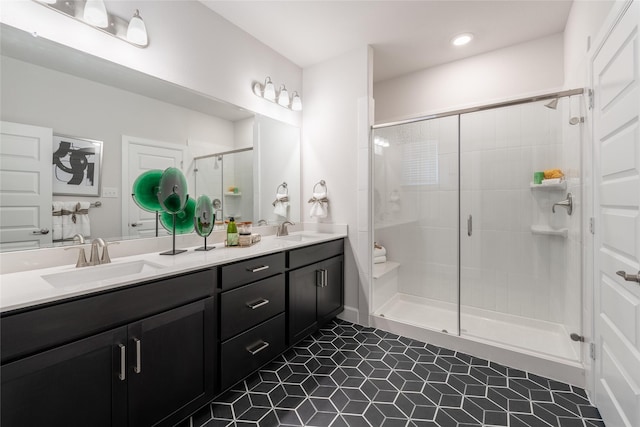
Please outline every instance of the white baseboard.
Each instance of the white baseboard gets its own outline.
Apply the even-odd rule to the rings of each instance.
[[[349,306],[345,306],[344,311],[337,316],[339,319],[347,321],[352,323],[359,324],[359,313],[358,309]]]

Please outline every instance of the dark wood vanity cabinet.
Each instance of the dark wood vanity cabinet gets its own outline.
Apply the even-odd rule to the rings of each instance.
[[[207,270],[181,276],[13,314],[9,313],[2,318],[2,334],[11,337],[23,333],[21,341],[2,347],[1,388],[1,425],[6,426],[127,426],[173,425],[212,399],[215,394],[216,355],[215,270]],[[42,349],[38,338],[47,332],[58,344],[24,356],[34,348]],[[101,306],[105,302],[118,303],[95,311],[96,305]],[[173,293],[180,286],[184,292]],[[69,323],[77,327],[64,327]]]
[[[344,306],[343,259],[343,240],[337,240],[289,251],[288,258],[287,287],[288,303],[288,341],[291,346],[302,339],[333,318],[343,310]]]
[[[238,262],[221,267],[220,294],[220,311],[221,364],[220,368],[221,390],[227,389],[273,359],[286,349],[285,297],[285,253],[281,252]]]

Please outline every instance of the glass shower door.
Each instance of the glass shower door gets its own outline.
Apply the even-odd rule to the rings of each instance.
[[[373,136],[374,164],[374,241],[385,249],[377,249],[373,271],[374,279],[372,309],[374,315],[413,325],[454,334],[458,334],[458,116],[446,117],[374,129]]]
[[[580,165],[571,165],[572,150],[578,150],[574,158],[579,159],[579,143],[575,148],[567,140],[568,117],[564,117],[566,100],[562,100],[556,109],[545,108],[545,102],[535,102],[460,115],[460,143],[461,161],[460,198],[461,215],[460,255],[461,335],[478,338],[518,349],[528,350],[573,360],[579,360],[576,346],[569,338],[570,333],[580,332],[579,256],[571,260],[572,243],[568,236],[569,228],[579,223],[579,218],[569,216],[564,208],[552,213],[552,204],[565,199],[568,185],[577,182],[570,177],[558,186],[536,186],[532,184],[533,172],[556,168],[577,174]]]

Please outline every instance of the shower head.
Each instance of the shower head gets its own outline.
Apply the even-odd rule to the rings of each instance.
[[[558,98],[553,98],[549,103],[545,104],[545,107],[556,110],[558,102]]]

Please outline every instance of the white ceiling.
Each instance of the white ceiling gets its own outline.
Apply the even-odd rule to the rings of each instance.
[[[211,9],[299,66],[304,68],[368,44],[374,47],[374,81],[384,80],[422,69],[464,58],[563,31],[571,6],[571,0],[453,1],[350,1],[340,0],[238,1],[200,0]],[[470,45],[456,48],[449,43],[454,34],[470,32],[476,36]]]

